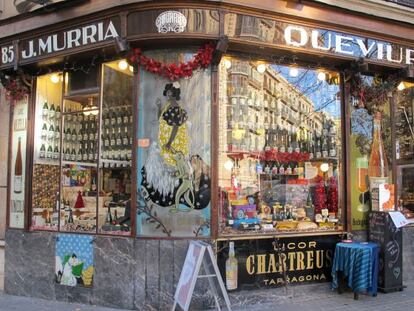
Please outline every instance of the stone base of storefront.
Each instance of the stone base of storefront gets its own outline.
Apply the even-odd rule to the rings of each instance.
[[[55,249],[56,233],[46,232],[26,232],[10,229],[6,233],[5,270],[5,292],[9,294],[72,302],[86,303],[104,306],[138,310],[168,310],[172,306],[174,291],[180,275],[187,249],[188,241],[182,240],[166,241],[135,239],[97,236],[94,242],[94,266],[95,270],[92,288],[63,286],[55,283]],[[229,294],[233,306],[240,306],[248,304],[276,302],[299,296],[312,295],[316,290],[320,294],[329,293],[329,283],[288,286],[287,291],[282,287],[275,289],[257,289],[238,291]],[[414,281],[414,227],[406,227],[403,232],[403,269],[404,281]],[[205,310],[214,306],[214,301],[208,291],[208,285],[202,280],[197,284],[192,304],[192,310]]]

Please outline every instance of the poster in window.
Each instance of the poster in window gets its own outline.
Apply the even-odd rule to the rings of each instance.
[[[25,176],[26,144],[27,122],[27,97],[20,101],[16,102],[13,112],[12,128],[11,157],[10,204],[10,213],[9,226],[15,228],[24,228],[24,218]]]
[[[182,79],[174,83],[166,79],[142,70],[140,87],[138,131],[138,140],[147,144],[139,144],[138,151],[138,184],[137,195],[138,199],[137,234],[148,236],[179,236],[183,237],[210,236],[210,133],[211,77],[209,69],[202,71],[195,72],[190,79]],[[193,53],[181,53],[173,50],[171,53],[158,53],[158,59],[168,63],[173,62],[186,61],[192,58]]]

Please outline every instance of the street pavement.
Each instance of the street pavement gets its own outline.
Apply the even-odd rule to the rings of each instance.
[[[329,286],[321,285],[321,288],[312,292],[292,291],[286,295],[282,295],[275,298],[275,302],[263,304],[245,305],[233,308],[234,311],[314,311],[414,311],[414,281],[404,284],[408,287],[404,291],[385,294],[379,292],[377,297],[372,297],[365,295],[360,295],[359,300],[354,300],[352,292],[348,292],[341,295],[329,290]],[[125,310],[99,307],[95,306],[69,303],[24,297],[18,297],[0,293],[0,311],[105,311],[127,311]]]

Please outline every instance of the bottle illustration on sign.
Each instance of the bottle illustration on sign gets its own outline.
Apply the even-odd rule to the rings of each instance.
[[[238,285],[238,262],[236,258],[235,257],[234,242],[230,242],[229,245],[229,257],[226,261],[226,284],[227,290],[233,290],[237,289]]]
[[[381,112],[376,112],[374,117],[373,136],[373,141],[371,147],[371,152],[368,165],[368,173],[369,177],[388,177],[388,164],[384,146],[381,135]]]
[[[21,137],[19,137],[18,140],[18,145],[16,157],[15,161],[14,178],[14,192],[17,193],[21,193],[22,191],[22,163],[21,144]]]

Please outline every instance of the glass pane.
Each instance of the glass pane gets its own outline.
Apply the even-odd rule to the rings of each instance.
[[[210,236],[210,141],[211,129],[210,125],[211,87],[211,78],[210,69],[195,72],[190,79],[182,79],[177,83],[173,83],[166,79],[143,70],[140,73],[138,136],[138,158],[137,207],[138,211],[137,222],[137,232],[138,236],[183,237]],[[175,50],[147,52],[161,62],[187,62],[193,58],[193,53],[183,52]]]
[[[395,123],[396,133],[396,150],[398,185],[398,192],[397,196],[399,208],[407,218],[414,219],[414,84],[405,82],[403,82],[399,87],[397,94],[396,125]]]
[[[59,178],[60,170],[59,165],[60,151],[61,123],[62,75],[56,73],[48,75],[38,76],[37,83],[36,106],[35,111],[34,157],[32,188],[32,214],[31,229],[57,230],[58,220],[59,192]]]
[[[379,185],[392,183],[392,155],[391,132],[390,105],[389,91],[386,90],[388,86],[379,79],[373,77],[357,75],[350,80],[350,93],[351,117],[350,124],[351,128],[350,147],[350,170],[351,174],[350,179],[351,184],[352,230],[363,230],[367,229],[368,223],[368,212],[371,210],[379,210]]]
[[[133,108],[132,104],[133,86],[133,69],[123,60],[103,64],[103,87],[101,138],[101,154],[99,174],[99,215],[98,219],[99,231],[106,234],[125,235],[130,235],[131,229],[131,166],[133,142]]]
[[[24,99],[15,103],[13,110],[13,117],[11,129],[12,129],[12,138],[11,147],[12,151],[11,158],[12,160],[11,165],[11,180],[10,184],[12,188],[10,192],[11,195],[10,200],[10,213],[9,226],[13,228],[24,228],[25,185],[26,167],[25,168],[26,160],[26,147],[27,125],[28,103],[28,97],[25,97]]]
[[[60,218],[60,231],[79,231],[96,232],[97,182],[98,136],[98,110],[85,111],[81,112],[72,112],[81,110],[88,105],[95,105],[95,100],[92,96],[83,100],[79,98],[77,103],[73,100],[69,106],[68,100],[65,100],[65,107],[72,107],[71,112],[63,114],[63,126],[64,130],[63,143],[62,166],[62,188]]]
[[[289,231],[337,230],[342,228],[342,207],[339,198],[339,179],[341,172],[341,119],[339,95],[339,77],[337,73],[263,63],[228,57],[223,59],[220,66],[219,147],[219,159],[218,168],[220,195],[219,227],[221,235],[262,234]]]

